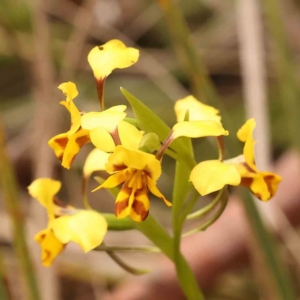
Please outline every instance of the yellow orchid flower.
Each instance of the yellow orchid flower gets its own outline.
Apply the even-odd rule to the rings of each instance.
[[[207,105],[203,104],[196,99],[192,96],[187,97],[176,101],[174,109],[177,117],[177,123],[173,126],[171,131],[169,135],[156,155],[158,159],[161,159],[165,151],[174,140],[179,137],[199,138],[204,137],[212,136],[217,137],[230,135],[228,131],[224,129],[220,121],[222,117],[218,116],[219,111],[212,107]]]
[[[185,121],[187,114],[188,116],[188,120],[191,121],[212,120],[212,121],[221,122],[221,117],[217,114],[220,114],[218,110],[211,106],[206,105],[197,100],[194,96],[190,95],[182,99],[177,100],[174,107],[177,119],[177,122],[180,122]]]
[[[171,204],[157,188],[156,183],[161,174],[161,165],[154,155],[137,150],[132,149],[128,149],[122,146],[117,146],[114,151],[109,157],[106,166],[106,170],[111,176],[102,184],[93,191],[103,188],[110,188],[115,187],[124,182],[124,183],[117,197],[115,205],[115,213],[118,218],[123,218],[127,216],[131,217],[134,221],[139,222],[144,221],[149,213],[150,205],[148,191],[149,191],[156,196],[164,200],[167,206],[171,206]]]
[[[271,172],[259,171],[255,163],[255,156],[254,149],[255,141],[253,137],[253,132],[256,125],[255,121],[253,118],[246,121],[246,122],[240,129],[237,133],[237,136],[240,141],[244,142],[243,156],[238,157],[234,159],[228,161],[227,163],[233,163],[237,169],[240,174],[242,178],[241,184],[249,188],[256,197],[263,201],[268,201],[276,193],[278,186],[282,179],[279,175]]]
[[[41,259],[44,266],[50,266],[55,258],[62,252],[66,244],[72,241],[78,244],[86,253],[101,244],[106,233],[107,229],[107,223],[104,217],[100,214],[91,210],[78,210],[70,206],[59,206],[58,204],[59,200],[55,198],[56,193],[60,190],[61,185],[60,181],[56,181],[49,178],[41,178],[32,182],[28,189],[30,195],[35,198],[46,208],[48,215],[48,224],[47,228],[41,231],[35,236],[35,240],[40,244],[42,252]]]
[[[136,63],[139,57],[139,50],[134,48],[128,48],[122,41],[115,39],[109,41],[103,45],[94,47],[89,53],[87,58],[90,65],[93,71],[96,80],[98,97],[100,102],[101,109],[104,110],[104,86],[105,80],[111,73],[115,69],[121,69],[129,67],[135,63]]]
[[[70,113],[71,117],[71,127],[69,131],[55,136],[48,141],[49,146],[54,150],[55,154],[62,162],[62,166],[69,169],[75,158],[82,146],[83,146],[90,141],[89,132],[81,127],[81,113],[75,105],[73,100],[78,94],[76,86],[73,82],[66,82],[61,84],[58,88],[65,94],[66,100],[59,102],[67,108]]]
[[[93,71],[96,80],[103,80],[115,69],[121,69],[129,67],[135,63],[136,63],[139,57],[139,50],[134,48],[128,48],[122,41],[115,39],[110,41],[103,45],[94,47],[88,54],[88,61]]]
[[[224,129],[220,121],[221,117],[218,115],[219,111],[213,107],[204,104],[199,101],[191,95],[177,101],[176,102],[174,108],[177,118],[177,123],[173,126],[172,131],[172,135],[173,139],[182,136],[193,138],[198,138],[208,136],[214,136],[229,135],[228,131]]]
[[[239,140],[245,143],[243,151],[243,155],[222,162],[218,160],[205,161],[198,164],[191,172],[190,179],[201,195],[205,195],[223,188],[227,184],[236,186],[239,185],[243,185],[249,188],[254,195],[261,200],[267,201],[276,193],[278,186],[281,181],[281,177],[275,173],[269,172],[259,171],[255,163],[254,147],[255,143],[253,136],[253,131],[256,124],[254,119],[249,119],[240,129],[237,134]]]

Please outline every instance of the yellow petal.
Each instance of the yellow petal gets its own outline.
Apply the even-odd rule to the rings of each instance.
[[[108,158],[110,154],[107,153],[98,149],[93,149],[89,154],[86,159],[83,170],[83,174],[85,178],[90,177],[91,174],[96,171],[105,170],[105,165],[107,162]]]
[[[47,267],[51,265],[52,265],[53,261],[63,250],[65,245],[58,240],[51,229],[45,229],[36,234],[35,239],[40,245],[42,251],[41,254],[41,260],[43,265]]]
[[[168,201],[165,197],[159,190],[156,185],[156,182],[148,176],[147,177],[147,184],[148,188],[152,194],[153,194],[157,197],[163,200],[167,206],[172,206],[172,203]]]
[[[97,128],[89,131],[91,141],[94,146],[99,149],[105,152],[113,152],[115,148],[115,143],[110,133],[108,132],[103,128]]]
[[[75,83],[68,81],[70,82],[66,82],[59,85],[58,88],[59,89],[63,92],[66,97],[66,102],[68,103],[74,99],[74,98],[78,96],[78,91],[76,86]]]
[[[65,244],[71,241],[75,242],[82,248],[84,252],[88,252],[101,244],[105,235],[107,231],[107,223],[104,217],[100,214],[94,211],[89,210],[89,211],[82,210],[73,215],[68,215],[62,216],[51,221],[50,225],[54,233],[58,240]]]
[[[240,184],[241,178],[238,172],[234,166],[229,164],[225,164],[218,160],[209,160],[200,163],[193,168],[190,175],[190,180],[193,184],[198,192],[203,196],[221,189],[227,184],[236,186]]]
[[[102,112],[92,112],[84,114],[81,119],[81,127],[87,130],[92,130],[99,127],[104,129],[111,133],[115,131],[117,127],[121,120],[123,120],[126,116],[126,112],[123,112],[127,109],[125,105],[119,105],[110,108]]]
[[[254,119],[253,118],[248,120],[247,120],[245,124],[241,127],[237,133],[237,136],[239,140],[245,143],[243,151],[244,156],[248,166],[252,169],[256,171],[257,169],[255,163],[255,153],[254,151],[255,141],[253,137],[253,132],[256,125],[256,123]]]
[[[189,119],[189,121],[195,121],[210,120],[218,122],[220,122],[221,118],[218,114],[219,112],[218,110],[211,106],[206,105],[197,100],[196,98],[191,95],[177,101],[176,102],[174,107],[177,118],[177,122],[181,122],[185,120],[185,117],[188,111]]]
[[[66,101],[62,101],[59,103],[66,107],[69,111],[71,116],[71,128],[69,132],[69,136],[70,135],[74,133],[79,129],[81,116],[80,112],[76,106],[73,102],[73,99],[78,96],[78,91],[76,85],[72,82],[66,82],[59,85],[58,88],[59,89],[63,92],[66,97]]]
[[[128,48],[119,40],[112,40],[101,46],[94,47],[88,55],[88,61],[93,71],[95,78],[99,80],[106,78],[114,69],[121,69],[129,67],[135,63],[136,63],[139,57],[139,50],[132,48]]]
[[[71,122],[71,127],[69,131],[69,136],[73,134],[80,128],[81,124],[81,114],[77,107],[76,106],[73,102],[70,102],[70,106]]]
[[[127,171],[126,169],[112,175],[99,186],[92,191],[93,192],[102,188],[111,188],[115,187],[119,185],[125,181],[127,177]]]
[[[28,190],[30,195],[34,198],[38,200],[48,211],[49,214],[53,215],[53,200],[55,195],[57,194],[61,187],[61,182],[48,178],[41,178],[33,181],[29,187],[28,185]]]
[[[143,132],[139,130],[133,125],[125,121],[121,121],[119,124],[118,128],[118,132],[120,137],[121,143],[124,147],[132,149],[138,149],[143,136]]]
[[[248,119],[242,127],[238,130],[237,135],[238,139],[242,142],[246,142],[246,141],[249,137],[249,136],[253,135],[253,132],[256,125],[255,119],[251,118],[252,119]]]
[[[155,181],[160,177],[161,173],[161,166],[159,162],[154,155],[143,152],[138,150],[132,149],[128,149],[122,146],[117,146],[114,152],[110,156],[107,163],[106,168],[107,173],[113,173],[122,169],[126,168],[130,168],[138,170],[142,170]]]
[[[126,217],[130,215],[131,208],[132,202],[133,204],[134,198],[133,189],[128,187],[126,184],[124,184],[121,189],[117,196],[115,204],[115,214],[117,217],[118,218],[122,218]]]
[[[173,127],[173,139],[177,138],[181,136],[184,136],[192,138],[197,138],[209,136],[215,136],[228,135],[229,133],[228,131],[224,129],[220,123],[213,121],[184,121],[182,122],[176,123]]]
[[[69,136],[68,132],[60,134],[59,134],[55,136],[48,141],[48,145],[53,149],[58,159],[62,160],[64,152],[69,140],[68,137]]]
[[[88,131],[81,128],[74,134],[70,136],[66,147],[63,156],[62,162],[62,166],[68,169],[70,168],[76,156],[80,150],[82,146],[83,146],[90,141],[90,139]]]
[[[266,201],[270,199],[271,195],[268,189],[268,187],[262,176],[258,173],[257,175],[252,178],[242,178],[242,185],[243,185],[249,188],[254,195],[258,198],[263,201]]]

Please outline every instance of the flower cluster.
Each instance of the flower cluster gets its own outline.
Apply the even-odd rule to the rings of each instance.
[[[115,214],[117,218],[130,217],[133,221],[142,222],[147,218],[150,208],[149,192],[158,198],[162,199],[167,206],[172,206],[171,202],[167,200],[157,187],[157,182],[161,175],[162,171],[161,161],[167,150],[172,149],[173,141],[181,137],[193,138],[216,137],[220,148],[220,157],[215,160],[203,161],[193,167],[190,174],[190,180],[199,194],[203,196],[222,189],[226,185],[243,185],[249,188],[255,196],[264,201],[269,200],[275,193],[281,178],[273,173],[259,171],[255,165],[253,132],[255,125],[254,119],[248,120],[237,133],[238,139],[244,143],[243,154],[233,159],[223,160],[222,138],[230,133],[223,128],[218,110],[213,107],[203,104],[192,96],[176,101],[175,110],[177,121],[164,141],[159,141],[157,133],[147,132],[140,130],[138,123],[130,122],[126,117],[126,105],[118,105],[105,109],[104,96],[104,84],[107,77],[115,69],[121,69],[129,67],[138,61],[139,53],[137,49],[126,47],[120,40],[112,40],[103,45],[92,49],[87,57],[94,74],[101,110],[97,112],[84,112],[78,109],[73,100],[79,95],[76,86],[73,82],[62,83],[58,88],[62,91],[66,98],[60,102],[70,113],[71,125],[69,131],[57,135],[52,138],[48,142],[63,167],[69,169],[80,150],[86,143],[91,143],[95,148],[87,157],[83,170],[83,192],[86,192],[87,183],[93,172],[101,170],[107,173],[106,179],[94,190],[115,188],[121,185],[115,203]],[[85,252],[90,251],[101,244],[107,230],[107,222],[104,216],[93,210],[87,204],[87,209],[79,210],[64,204],[56,196],[61,186],[60,182],[48,178],[36,179],[28,188],[30,195],[35,198],[47,209],[49,222],[47,228],[38,233],[35,238],[42,247],[42,261],[45,266],[51,265],[52,261],[64,248],[66,244],[72,241],[80,245]]]

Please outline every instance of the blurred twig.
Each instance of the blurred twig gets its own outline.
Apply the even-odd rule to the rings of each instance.
[[[39,293],[34,271],[29,252],[26,242],[24,228],[24,220],[21,209],[18,197],[18,187],[13,173],[12,166],[6,154],[5,149],[5,142],[4,133],[1,126],[0,129],[0,177],[2,190],[7,210],[10,216],[13,226],[14,243],[17,256],[18,256],[21,267],[23,277],[27,284],[28,288],[28,295],[27,299],[37,300],[40,299]]]
[[[297,64],[296,64],[288,42],[282,19],[280,6],[277,0],[264,0],[262,3],[265,9],[268,24],[270,33],[273,40],[274,47],[278,55],[278,60],[276,64],[276,69],[278,77],[278,88],[281,95],[282,108],[285,113],[284,115],[287,129],[285,134],[289,135],[290,141],[300,151],[299,127],[300,129],[299,106],[300,90],[297,78]]]
[[[9,283],[8,281],[6,267],[5,267],[3,258],[2,251],[0,251],[0,299],[7,300],[13,299],[9,289]]]

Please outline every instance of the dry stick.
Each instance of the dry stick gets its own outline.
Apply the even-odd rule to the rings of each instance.
[[[242,0],[237,3],[237,27],[240,51],[240,58],[244,97],[246,104],[246,113],[248,118],[255,117],[257,124],[257,128],[256,132],[259,142],[256,146],[256,152],[260,154],[257,157],[258,166],[264,164],[263,168],[267,169],[270,165],[269,121],[266,104],[266,80],[265,67],[262,25],[257,1],[255,0]],[[254,270],[257,284],[264,298],[271,299],[276,299],[276,293],[265,261],[262,256],[258,243],[252,234],[250,239],[252,266]]]
[[[32,124],[34,129],[34,133],[32,143],[32,157],[34,164],[34,178],[43,177],[51,177],[53,173],[54,158],[47,144],[47,141],[55,130],[53,124],[54,117],[59,115],[58,108],[53,100],[54,80],[55,72],[51,60],[50,33],[49,26],[45,10],[46,1],[36,0],[27,2],[31,7],[33,23],[33,39],[34,59],[32,62],[32,71],[34,85],[33,88],[33,94],[35,101],[35,113]],[[45,228],[46,212],[36,201],[31,201],[30,206],[30,217],[33,221],[29,229],[29,235],[32,242],[32,246],[42,297],[43,300],[58,299],[58,291],[57,286],[58,284],[54,268],[45,268],[41,265],[40,258],[40,250],[37,244],[33,242],[33,237],[40,229]]]
[[[246,103],[246,113],[249,118],[254,117],[257,122],[256,136],[259,141],[256,145],[257,161],[258,166],[264,170],[271,169],[271,155],[269,119],[267,104],[266,77],[265,71],[266,67],[265,63],[263,37],[263,28],[259,4],[257,0],[242,0],[238,2],[237,13],[238,34],[240,45],[240,57],[242,70],[244,90],[244,96]],[[280,208],[276,204],[272,202],[267,206],[263,203],[255,202],[257,207],[263,215],[265,220],[277,233],[279,228],[290,228],[293,237],[297,236],[292,227]],[[261,287],[261,291],[265,293],[267,298],[276,299],[274,292],[274,288],[270,283],[267,276],[259,276],[259,282]],[[286,231],[282,237],[286,243],[289,249],[298,262],[298,256],[297,247],[289,247],[291,244],[287,239]],[[259,265],[255,265],[258,276],[261,272],[266,274],[266,269],[261,267],[263,260],[259,257]],[[257,245],[254,245],[254,259],[258,258],[257,251]]]
[[[259,15],[258,3],[254,0],[242,0],[239,6],[239,21],[238,23],[241,52],[241,62],[243,73],[245,90],[246,110],[248,118],[253,117],[257,120],[256,137],[259,142],[255,145],[256,149],[256,160],[259,167],[264,170],[272,169],[271,154],[269,120],[266,85],[265,62],[263,39],[263,28],[262,21]],[[300,248],[300,238],[280,208],[273,201],[267,206],[258,202],[257,206],[265,218],[265,220],[277,233],[286,232],[281,237],[291,253],[300,266],[299,250]]]
[[[46,128],[36,135],[39,145],[35,154],[36,160],[35,178],[43,176],[51,177],[53,172],[54,162],[55,157],[47,144],[48,139],[53,135],[60,123],[60,122],[53,122],[56,118],[58,121],[62,111],[56,101],[54,101],[52,96],[55,89],[54,75],[54,71],[51,60],[49,26],[47,21],[45,1],[37,1],[33,7],[34,19],[36,56],[35,65],[35,70],[36,82],[38,82],[40,87],[39,94],[36,94],[36,124],[35,128]],[[90,26],[91,22],[88,22],[95,2],[94,0],[89,0],[84,4],[84,8],[80,8],[75,16],[75,27],[67,44],[64,61],[61,73],[61,77],[71,77],[75,70],[78,63],[86,36]],[[43,290],[43,299],[57,299],[56,279],[53,272],[49,271],[47,281],[43,275],[43,280],[46,284]],[[39,205],[34,202],[35,210],[36,214],[33,219],[38,219],[40,215],[39,211],[40,207],[35,206]],[[47,124],[53,124],[50,126],[44,126]]]

